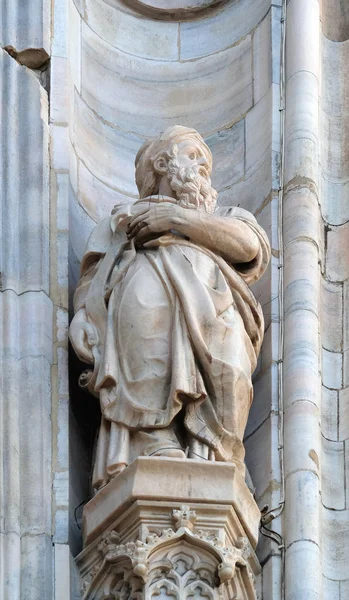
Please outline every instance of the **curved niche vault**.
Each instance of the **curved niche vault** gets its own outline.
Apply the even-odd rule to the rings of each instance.
[[[206,12],[199,12],[200,18],[186,21],[163,21],[140,14],[136,8],[136,4],[162,5],[160,0],[123,2],[118,0],[71,0],[70,13],[71,72],[73,105],[71,110],[70,133],[73,149],[71,165],[72,181],[77,201],[73,200],[71,206],[71,223],[73,256],[80,260],[88,233],[94,223],[110,213],[111,208],[118,202],[127,202],[137,194],[134,178],[134,158],[141,144],[170,125],[179,124],[196,128],[206,139],[213,153],[215,165],[213,183],[218,191],[227,193],[232,186],[245,178],[245,115],[254,105],[253,92],[252,49],[254,29],[268,13],[269,0],[244,0],[221,3]],[[216,4],[207,0],[177,1],[170,2],[171,7],[201,5]]]

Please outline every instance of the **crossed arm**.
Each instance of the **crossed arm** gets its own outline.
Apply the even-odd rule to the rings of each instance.
[[[202,210],[188,209],[172,203],[162,202],[148,207],[138,214],[131,220],[127,232],[128,238],[134,238],[137,244],[146,247],[152,245],[149,239],[157,233],[163,233],[174,230],[185,236],[191,241],[208,249],[218,254],[231,263],[246,263],[252,261],[257,255],[259,248],[259,242],[257,236],[246,223],[240,220],[214,216]]]

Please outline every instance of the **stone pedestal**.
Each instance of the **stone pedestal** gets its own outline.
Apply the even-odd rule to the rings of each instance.
[[[255,577],[259,572],[259,565],[254,552],[257,541],[260,516],[259,510],[237,467],[233,464],[162,458],[140,457],[105,487],[84,508],[84,549],[76,560],[81,574],[84,600],[140,600],[161,599],[186,600],[203,599],[250,600],[256,598]]]

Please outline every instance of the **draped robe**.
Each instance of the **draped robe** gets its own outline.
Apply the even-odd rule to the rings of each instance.
[[[244,222],[258,238],[259,248],[256,257],[249,263],[236,263],[222,258],[218,253],[198,245],[175,232],[160,235],[152,248],[136,247],[134,240],[128,240],[124,228],[130,216],[151,203],[159,201],[158,196],[136,202],[128,211],[122,208],[100,223],[91,234],[81,266],[81,276],[74,298],[74,309],[85,308],[88,321],[94,325],[98,334],[98,343],[93,347],[94,367],[88,379],[88,388],[100,398],[102,419],[95,462],[94,485],[98,487],[108,481],[119,464],[127,464],[140,453],[151,454],[159,441],[148,436],[148,449],[138,443],[136,433],[157,432],[165,437],[163,443],[173,445],[167,432],[180,412],[186,435],[207,444],[215,460],[236,461],[242,469],[244,453],[242,441],[253,394],[251,379],[262,342],[264,326],[261,308],[248,286],[260,278],[267,266],[270,256],[270,248],[266,235],[251,214],[240,208],[217,209],[214,215],[230,220],[238,219]],[[212,227],[219,227],[219,221],[213,221]]]

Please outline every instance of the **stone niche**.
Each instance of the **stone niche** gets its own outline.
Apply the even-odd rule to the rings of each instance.
[[[232,463],[216,463],[160,457],[140,457],[97,493],[84,508],[83,523],[84,549],[76,559],[81,575],[83,600],[200,600],[256,600],[256,578],[260,570],[254,551],[257,542],[260,512],[238,468]]]
[[[127,3],[131,5],[134,9],[147,13],[156,18],[188,18],[200,16],[200,13],[213,6],[224,2],[227,0],[127,0]]]

